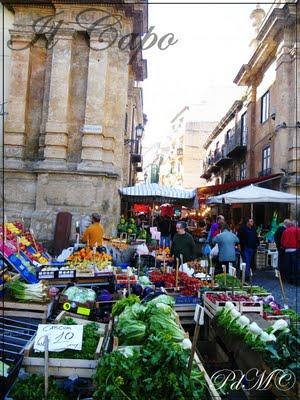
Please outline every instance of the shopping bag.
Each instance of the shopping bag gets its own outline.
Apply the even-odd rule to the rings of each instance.
[[[211,250],[210,254],[212,258],[217,258],[219,253],[219,249],[218,244],[215,244],[215,245]]]
[[[211,248],[209,244],[207,243],[206,243],[203,248],[202,252],[205,256],[209,256],[211,252]]]

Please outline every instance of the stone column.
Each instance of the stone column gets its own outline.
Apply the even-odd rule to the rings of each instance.
[[[29,88],[30,58],[30,53],[31,43],[34,37],[34,34],[23,32],[11,31],[11,45],[13,49],[11,52],[10,83],[10,91],[7,109],[8,114],[5,124],[4,147],[4,157],[15,163],[20,163],[24,156],[26,136],[26,116],[27,100]]]
[[[294,32],[292,28],[285,28],[283,34],[283,39],[278,47],[276,57],[276,90],[277,88],[276,98],[277,102],[276,107],[276,125],[281,125],[284,121],[288,127],[295,127],[296,123],[296,91],[295,87],[296,81],[296,58],[294,53],[293,55],[293,46],[295,43]],[[297,132],[295,128],[286,128],[284,129],[277,129],[274,140],[274,154],[277,154],[274,158],[274,172],[280,172],[281,168],[287,169],[291,172],[296,172],[295,141]]]
[[[99,34],[92,33],[90,37],[90,50],[89,55],[88,78],[86,99],[85,122],[82,128],[83,133],[82,142],[81,163],[78,167],[78,169],[87,169],[102,166],[103,129],[105,112],[105,97],[108,62],[108,50],[102,48],[106,47],[106,43],[99,42]]]
[[[48,118],[46,124],[46,130],[44,154],[45,165],[50,163],[60,164],[64,165],[66,161],[68,140],[68,115],[69,93],[69,85],[72,47],[73,30],[63,30],[56,34],[55,39],[57,42],[53,48],[52,58],[50,92],[49,97]]]
[[[247,125],[248,129],[247,138],[247,146],[246,163],[246,167],[247,171],[246,178],[251,178],[256,177],[255,172],[256,169],[255,164],[255,151],[254,146],[255,142],[256,122],[256,112],[257,104],[256,106],[257,87],[258,83],[253,81],[249,89],[246,101],[247,109]]]

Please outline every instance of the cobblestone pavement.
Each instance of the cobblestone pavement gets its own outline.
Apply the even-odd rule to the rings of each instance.
[[[274,270],[257,271],[258,270],[253,272],[253,284],[259,285],[267,289],[272,292],[275,298],[280,304],[284,303],[280,287],[279,279],[275,277]],[[293,285],[284,282],[283,284],[289,307],[300,313],[300,287]]]

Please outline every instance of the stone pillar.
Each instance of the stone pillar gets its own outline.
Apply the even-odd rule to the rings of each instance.
[[[108,49],[100,50],[104,47],[106,47],[106,43],[99,42],[99,34],[92,33],[90,37],[90,44],[87,88],[86,101],[85,122],[82,128],[83,133],[82,142],[81,163],[78,167],[78,169],[88,169],[94,167],[101,166],[103,159],[102,155],[103,139],[103,130],[105,111],[105,101],[106,81],[108,61]]]
[[[4,147],[4,158],[20,163],[24,156],[26,136],[26,116],[27,100],[29,88],[30,54],[31,43],[34,37],[34,34],[23,32],[11,31],[11,45],[13,49],[11,52],[10,89],[9,99],[7,109],[8,114],[5,124]]]
[[[295,71],[296,65],[295,58],[293,55],[294,33],[292,28],[285,28],[283,34],[283,39],[278,47],[276,57],[276,87],[277,91],[276,96],[277,103],[276,108],[276,125],[281,125],[284,121],[288,127],[295,127],[296,123],[296,93],[295,89],[296,79]],[[274,153],[276,156],[274,159],[274,172],[280,172],[281,168],[287,169],[291,172],[296,172],[295,157],[295,140],[297,132],[295,128],[287,128],[283,129],[277,129],[274,140]]]
[[[247,96],[246,102],[247,108],[247,125],[248,129],[247,140],[246,168],[246,178],[250,178],[257,177],[255,173],[256,169],[255,164],[255,150],[254,146],[255,142],[256,122],[256,112],[257,104],[256,106],[257,86],[259,84],[253,82],[249,89]]]
[[[56,34],[55,39],[57,42],[53,49],[52,57],[51,76],[48,113],[48,118],[46,124],[46,130],[44,154],[45,163],[65,164],[67,155],[68,135],[68,116],[69,94],[69,85],[72,47],[73,30],[63,30]]]
[[[129,68],[128,64],[129,58],[129,53],[126,51],[121,51],[116,44],[109,49],[108,55],[109,57],[109,71],[107,83],[106,98],[105,129],[104,136],[103,159],[106,162],[110,162],[117,173],[122,175],[124,152],[124,127],[126,110],[126,106],[128,98],[128,84]]]

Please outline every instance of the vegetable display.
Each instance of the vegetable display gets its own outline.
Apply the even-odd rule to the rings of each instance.
[[[176,320],[176,315],[171,306],[174,302],[173,297],[162,295],[155,298],[144,305],[136,303],[131,306],[127,306],[119,316],[116,326],[116,334],[119,338],[121,345],[132,345],[143,344],[151,334],[159,335],[175,342],[180,342],[185,338],[185,333],[178,324]]]
[[[209,285],[207,282],[198,280],[198,279],[190,277],[188,274],[179,271],[178,276],[178,283],[181,288],[181,295],[197,296],[200,287]],[[150,273],[150,279],[154,284],[164,286],[167,288],[172,288],[176,286],[176,272],[170,273],[164,273],[153,271],[155,272]]]
[[[127,400],[125,399],[138,400],[144,399],[151,400],[168,400],[172,399],[189,400],[206,400],[206,395],[205,380],[202,373],[199,370],[193,369],[190,378],[187,369],[187,362],[189,355],[188,350],[184,350],[180,345],[168,340],[163,340],[153,335],[148,338],[144,346],[138,350],[133,350],[131,354],[125,355],[118,351],[105,355],[100,361],[94,379],[96,390],[93,397],[94,400]]]
[[[44,302],[48,300],[48,287],[41,281],[35,284],[27,284],[17,279],[10,281],[7,285],[7,289],[8,287],[10,293],[13,298],[21,301],[38,302]]]
[[[83,326],[83,331],[82,348],[80,351],[74,350],[65,350],[61,352],[49,352],[49,358],[81,359],[90,360],[94,359],[95,353],[101,334],[99,333],[97,325],[92,322]],[[76,325],[76,322],[71,318],[63,318],[59,323],[66,325]],[[40,353],[34,353],[34,356],[39,357],[44,357],[44,354],[39,352]]]
[[[290,325],[284,320],[278,320],[270,327],[263,331],[255,322],[250,323],[249,319],[239,313],[231,302],[227,302],[225,308],[220,311],[217,315],[217,323],[228,333],[234,337],[238,337],[244,340],[249,347],[261,353],[263,358],[269,367],[274,370],[277,368],[291,370],[299,381],[300,367],[300,330],[299,326]]]
[[[34,374],[24,379],[17,379],[10,393],[10,397],[11,397],[15,400],[23,400],[27,399],[34,400],[45,400],[44,376],[40,376]],[[48,393],[47,400],[71,400],[75,398],[71,394],[66,392],[59,388],[57,384],[51,376],[49,379],[49,388]]]
[[[125,309],[128,306],[130,306],[136,303],[140,303],[140,299],[138,296],[134,295],[131,295],[126,298],[120,300],[115,303],[112,309],[112,314],[113,316],[117,316],[121,314]]]
[[[81,287],[73,286],[68,287],[63,293],[67,297],[69,301],[72,301],[82,303],[89,302],[87,301],[94,302],[96,299],[96,293],[94,290]]]

